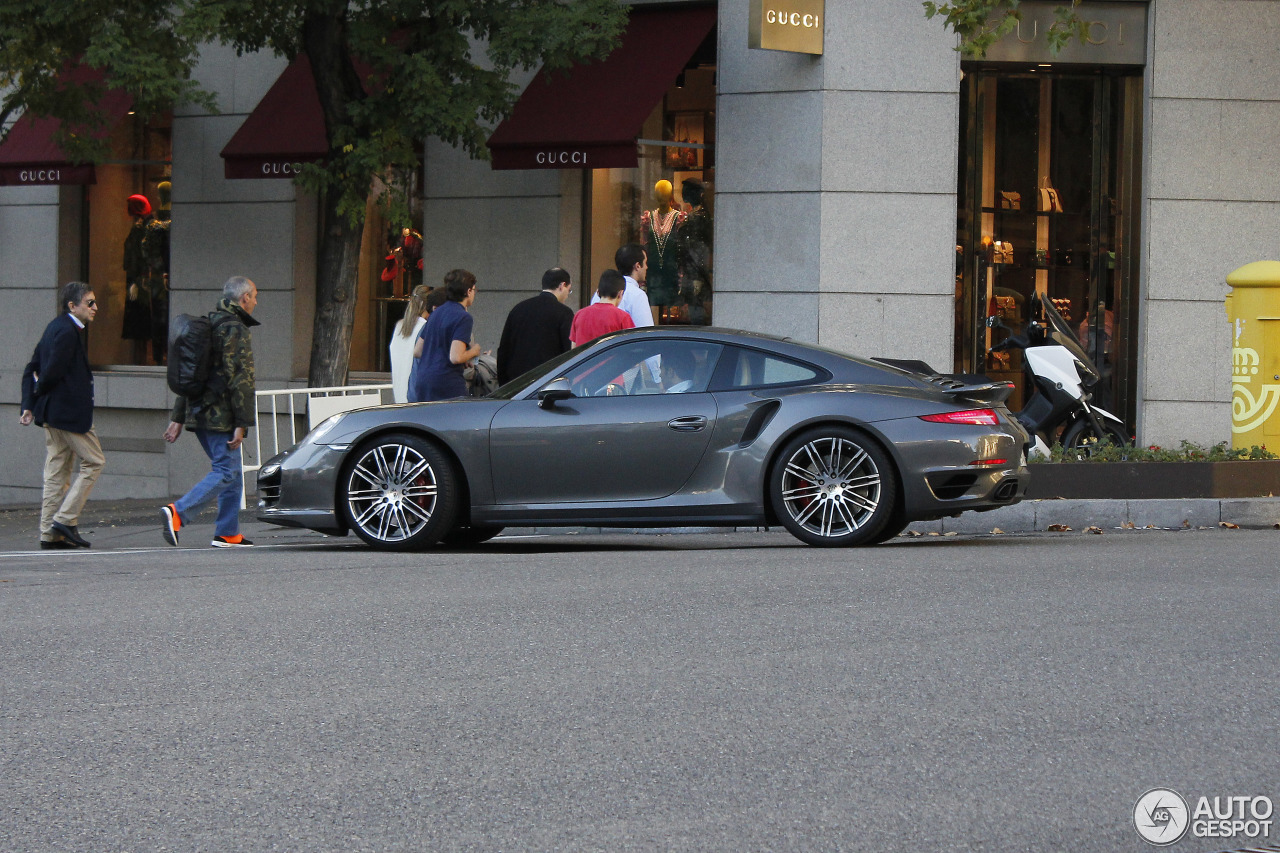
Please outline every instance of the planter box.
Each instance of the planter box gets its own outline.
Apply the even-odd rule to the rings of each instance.
[[[1280,460],[1197,462],[1041,463],[1031,465],[1031,482],[1026,498],[1112,499],[1223,498],[1241,498],[1280,495]]]

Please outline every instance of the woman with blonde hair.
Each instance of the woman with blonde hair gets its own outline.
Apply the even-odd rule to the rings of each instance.
[[[403,317],[397,324],[389,346],[394,402],[399,403],[407,403],[407,390],[413,363],[413,350],[418,335],[432,309],[440,300],[428,300],[433,288],[426,285],[418,285],[412,292]]]

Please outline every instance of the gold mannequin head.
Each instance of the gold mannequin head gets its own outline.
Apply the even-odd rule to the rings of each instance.
[[[657,182],[654,187],[654,191],[660,205],[667,206],[670,204],[672,198],[673,190],[672,184],[668,181],[664,179]]]

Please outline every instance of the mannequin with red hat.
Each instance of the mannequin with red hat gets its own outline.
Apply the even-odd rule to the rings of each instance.
[[[133,362],[139,364],[146,363],[146,341],[152,339],[149,283],[150,271],[143,249],[143,243],[149,222],[153,219],[151,203],[144,195],[134,194],[127,198],[127,213],[135,220],[124,242],[123,264],[126,286],[126,298],[122,329],[122,338],[133,341]]]

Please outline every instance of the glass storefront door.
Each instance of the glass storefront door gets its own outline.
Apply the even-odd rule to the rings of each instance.
[[[988,354],[988,348],[1006,333],[985,327],[988,314],[1000,315],[1016,331],[1031,319],[1037,294],[1047,295],[1075,331],[1103,376],[1094,391],[1096,403],[1134,424],[1136,402],[1137,276],[1141,134],[1141,75],[1117,73],[1023,73],[967,68],[961,89],[960,177],[957,244],[956,369],[1015,381],[1011,408],[1018,409],[1029,392],[1019,352]]]

